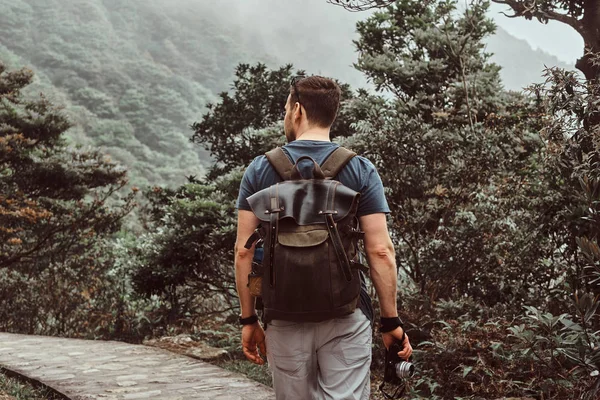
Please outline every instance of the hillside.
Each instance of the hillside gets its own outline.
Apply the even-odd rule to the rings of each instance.
[[[500,74],[505,87],[512,90],[520,90],[534,83],[539,83],[543,82],[542,73],[545,67],[558,66],[565,69],[574,69],[574,61],[572,66],[562,62],[556,57],[538,49],[534,51],[526,41],[516,38],[502,28],[498,27],[495,35],[487,39],[487,51],[494,54],[492,56],[492,61],[503,67]]]
[[[200,175],[209,156],[197,146],[189,142],[191,123],[200,119],[207,103],[216,100],[218,92],[227,90],[237,63],[267,62],[272,67],[291,62],[307,71],[336,77],[355,86],[366,86],[366,80],[351,66],[355,59],[353,45],[355,21],[367,15],[346,12],[321,0],[306,1],[301,8],[291,2],[271,0],[224,1],[158,0],[121,2],[114,0],[0,0],[0,59],[12,67],[29,66],[37,73],[38,81],[36,88],[65,106],[75,126],[69,133],[73,142],[86,146],[102,146],[112,157],[130,167],[133,182],[138,185],[181,183],[187,174]],[[557,59],[545,53],[532,50],[528,44],[499,29],[497,35],[489,40],[488,51],[495,54],[493,60],[504,67],[502,74],[507,89],[519,89],[539,79],[543,65],[558,65]]]
[[[233,74],[232,67],[243,58],[243,48],[235,41],[236,33],[216,24],[209,14],[194,16],[166,6],[165,2],[140,2],[62,0],[1,0],[0,5],[0,35],[3,39],[0,56],[14,66],[27,65],[40,76],[40,90],[59,98],[78,127],[71,135],[77,143],[104,147],[113,157],[129,166],[133,172],[132,178],[137,184],[180,182],[185,174],[199,174],[202,170],[202,153],[189,142],[189,125],[200,116],[207,102],[215,99],[215,93],[223,89]]]

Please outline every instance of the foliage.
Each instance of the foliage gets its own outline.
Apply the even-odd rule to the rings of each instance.
[[[281,120],[285,112],[284,107],[289,91],[289,84],[293,74],[291,65],[284,66],[277,70],[269,70],[263,63],[252,66],[245,64],[239,64],[236,69],[232,95],[228,92],[220,93],[220,101],[217,105],[210,104],[206,107],[210,110],[204,115],[202,121],[193,124],[194,134],[191,140],[204,145],[216,162],[208,177],[214,178],[224,172],[228,172],[236,166],[247,165],[258,154],[258,150],[265,147],[265,143],[256,140],[262,136],[252,135],[253,131],[270,126]]]
[[[483,50],[482,39],[495,29],[485,16],[486,4],[477,2],[458,17],[452,2],[423,3],[415,8],[411,1],[401,1],[357,25],[361,38],[357,42],[359,53],[358,67],[381,89],[393,94],[391,100],[373,95],[360,97],[352,106],[367,116],[356,124],[357,134],[351,140],[352,145],[374,161],[382,177],[392,211],[391,227],[400,266],[432,300],[444,296],[469,295],[489,305],[537,298],[556,274],[552,271],[542,274],[540,270],[541,259],[549,255],[548,240],[539,229],[537,208],[544,206],[548,196],[544,183],[537,180],[542,142],[536,131],[540,126],[537,105],[526,97],[503,92],[500,85],[497,66],[491,64]]]
[[[549,313],[544,313],[534,307],[526,307],[527,312],[521,319],[523,323],[510,328],[511,335],[519,341],[522,359],[547,371],[555,371],[553,378],[557,384],[555,388],[547,382],[541,382],[540,386],[547,389],[551,388],[563,392],[562,396],[572,393],[574,397],[589,400],[597,398],[600,388],[600,380],[598,376],[600,365],[600,352],[595,345],[598,339],[597,332],[592,332],[592,320],[595,316],[598,304],[589,294],[575,299],[577,322],[572,321],[566,314],[555,316]],[[549,398],[556,397],[561,398],[555,393],[544,393]],[[546,377],[547,381],[552,377]]]
[[[551,20],[568,25],[580,34],[584,41],[584,54],[577,62],[576,67],[582,71],[588,80],[600,78],[600,66],[593,64],[593,55],[600,52],[600,33],[596,28],[600,23],[600,5],[597,1],[579,0],[543,0],[539,1],[523,0],[490,0],[496,3],[506,5],[513,14],[504,14],[511,18],[523,17],[529,20],[536,19],[540,22],[546,24]],[[394,0],[327,0],[328,3],[340,6],[351,11],[363,11],[375,8],[387,8],[398,2]],[[413,1],[408,5],[412,8],[426,7],[436,1]]]
[[[260,63],[253,66],[241,64],[236,67],[235,78],[232,86],[233,94],[226,92],[221,93],[219,104],[206,106],[209,110],[203,117],[202,121],[191,125],[195,132],[191,140],[203,145],[216,160],[208,175],[211,180],[235,167],[248,165],[254,157],[277,145],[270,135],[256,134],[256,131],[273,126],[282,119],[285,114],[284,107],[288,97],[293,70],[292,65],[287,65],[275,70],[268,69],[266,65]],[[332,137],[350,135],[350,119],[339,119],[332,128]],[[341,84],[342,92],[342,102],[347,100],[353,96],[348,85]],[[295,75],[306,75],[304,71],[297,71]]]
[[[62,135],[70,126],[65,116],[44,97],[34,100],[22,96],[22,90],[31,82],[33,74],[27,70],[8,72],[0,65],[0,249],[0,326],[6,330],[34,333],[53,333],[64,334],[85,331],[85,311],[101,300],[105,283],[102,278],[106,268],[100,255],[103,251],[106,238],[118,231],[122,219],[133,207],[134,192],[120,199],[114,196],[126,183],[126,172],[98,152],[74,151],[66,146]]]
[[[573,73],[551,69],[546,84],[534,86],[530,97],[499,91],[497,71],[483,52],[481,40],[494,29],[485,19],[486,3],[474,2],[461,17],[455,17],[453,2],[398,2],[359,24],[359,67],[378,87],[394,97],[362,96],[353,105],[368,117],[356,125],[357,134],[349,141],[375,160],[389,195],[392,211],[391,226],[401,270],[416,282],[421,296],[428,300],[419,307],[404,299],[407,317],[423,329],[430,324],[431,305],[476,301],[486,314],[470,311],[463,314],[459,332],[447,308],[438,314],[449,336],[440,341],[440,329],[430,328],[433,341],[424,341],[425,351],[421,360],[425,376],[414,384],[415,395],[449,398],[471,396],[488,398],[527,394],[549,398],[597,398],[598,389],[595,345],[597,294],[585,272],[595,271],[596,257],[598,186],[597,123],[598,91],[593,82],[580,82]],[[517,343],[502,340],[512,317],[522,322],[510,329]],[[581,262],[580,245],[588,252],[588,268]],[[477,328],[487,321],[492,324],[479,333]],[[527,304],[527,314],[518,315],[522,304]]]
[[[148,193],[150,218],[147,224],[148,233],[140,239],[138,248],[134,250],[136,266],[132,273],[132,283],[136,292],[147,298],[157,296],[166,307],[163,311],[168,323],[184,318],[203,316],[212,313],[225,314],[236,307],[237,294],[235,288],[235,280],[231,263],[235,239],[234,188],[239,186],[242,174],[237,170],[211,183],[192,182],[174,190],[155,188]]]
[[[370,18],[356,25],[361,38],[355,42],[359,54],[357,66],[375,85],[378,90],[384,89],[392,93],[401,104],[402,112],[421,117],[425,123],[440,122],[437,126],[455,123],[463,125],[466,120],[472,125],[479,122],[496,109],[500,99],[499,67],[489,62],[490,55],[484,52],[483,39],[494,32],[496,26],[485,16],[487,2],[474,2],[459,19],[455,17],[455,4],[451,1],[413,3],[409,1],[399,1],[385,11],[377,12]]]
[[[95,0],[83,4],[75,0],[1,0],[0,5],[0,31],[3,49],[20,57],[19,64],[25,64],[44,74],[45,79],[40,84],[42,91],[56,95],[63,94],[65,107],[76,127],[67,134],[78,143],[100,146],[119,162],[129,167],[131,180],[138,186],[172,183],[181,185],[188,174],[203,174],[208,156],[189,142],[189,125],[204,111],[204,107],[231,77],[231,68],[247,53],[236,39],[235,29],[227,30],[208,12],[189,14],[189,7],[172,7],[166,2],[106,2]]]
[[[493,310],[480,307],[477,313],[469,312],[459,315],[456,319],[450,318],[443,308],[446,305],[442,303],[431,313],[443,318],[433,322],[432,338],[420,344],[416,359],[423,368],[419,377],[412,382],[413,393],[426,398],[471,398],[528,397],[550,399],[578,398],[585,390],[585,385],[591,381],[585,374],[571,373],[561,369],[567,366],[566,357],[561,355],[556,347],[558,340],[547,328],[552,326],[557,332],[558,318],[549,318],[542,316],[543,323],[548,322],[535,333],[537,319],[523,317],[523,324],[512,327],[508,333],[506,327],[511,325],[512,321],[496,314]],[[429,321],[431,315],[424,315]]]
[[[5,398],[4,395],[13,396],[10,399],[14,398],[20,400],[45,400],[58,398],[53,396],[53,392],[46,388],[37,388],[25,382],[23,382],[4,374],[2,369],[0,369],[0,398]]]
[[[0,57],[12,67],[27,65],[36,71],[37,80],[34,91],[52,94],[52,100],[63,105],[75,126],[65,135],[76,144],[99,146],[120,163],[128,166],[130,181],[137,186],[181,185],[189,175],[201,176],[211,163],[207,152],[188,141],[189,125],[206,111],[205,104],[218,102],[218,93],[228,88],[226,84],[232,81],[234,66],[240,62],[253,63],[259,61],[277,65],[292,60],[312,71],[327,71],[349,82],[355,76],[353,85],[364,84],[360,75],[344,67],[352,61],[353,50],[345,31],[353,32],[354,16],[337,15],[333,24],[327,11],[336,12],[322,0],[314,0],[293,12],[281,1],[255,7],[239,1],[197,2],[186,0],[133,1],[126,2],[91,0],[84,5],[78,0],[0,0],[0,33],[4,39],[0,47]],[[229,12],[232,7],[246,11],[253,7],[257,16],[267,8],[272,17],[267,24],[238,24],[236,12]],[[556,63],[543,54],[530,52],[527,59],[532,65],[530,73],[538,73],[543,64]],[[510,56],[502,57],[504,63],[520,70],[527,69],[520,56],[517,63]],[[515,48],[520,42],[513,37],[504,47]],[[524,73],[512,74],[521,77],[513,87],[522,88]],[[305,26],[303,35],[297,35],[297,26]],[[268,34],[268,28],[279,33],[275,35]],[[320,41],[319,46],[312,45],[315,39]]]
[[[533,86],[531,90],[542,102],[550,117],[543,132],[550,150],[545,163],[552,169],[553,183],[561,208],[547,224],[550,232],[564,241],[564,245],[557,249],[561,254],[569,280],[569,308],[566,313],[555,316],[549,313],[544,313],[535,308],[529,308],[525,318],[530,320],[530,329],[520,327],[515,333],[531,350],[539,360],[559,370],[570,371],[574,377],[580,377],[587,387],[581,398],[588,399],[597,398],[600,393],[600,380],[598,376],[600,356],[597,346],[600,325],[597,317],[599,289],[598,285],[600,253],[598,242],[600,232],[597,218],[599,199],[598,183],[599,171],[599,158],[597,110],[600,103],[598,82],[584,82],[574,74],[556,69],[549,69],[545,84]],[[566,362],[559,359],[557,354],[566,359]]]

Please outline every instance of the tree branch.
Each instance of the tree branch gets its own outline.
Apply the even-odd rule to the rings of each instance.
[[[342,7],[347,10],[353,12],[357,12],[364,11],[375,8],[381,8],[389,6],[393,4],[396,0],[327,0],[327,3]]]
[[[510,18],[523,17],[527,19],[537,18],[540,22],[545,23],[549,20],[555,20],[570,26],[583,36],[584,34],[584,29],[581,21],[573,17],[550,10],[540,10],[535,1],[511,0],[492,0],[492,2],[509,6],[514,11],[515,15],[509,15],[504,12],[501,13]]]

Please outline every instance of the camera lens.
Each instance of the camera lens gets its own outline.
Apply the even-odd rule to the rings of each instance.
[[[397,363],[396,366],[396,375],[400,378],[408,378],[412,377],[415,373],[415,368],[413,364],[408,362],[402,361],[404,362]]]

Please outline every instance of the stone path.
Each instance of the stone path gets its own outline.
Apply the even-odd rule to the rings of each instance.
[[[0,366],[9,370],[41,382],[73,400],[116,400],[139,399],[176,400],[240,400],[245,399],[260,400],[275,399],[272,389],[247,378],[204,362],[168,352],[160,349],[111,341],[97,341],[0,333]]]

